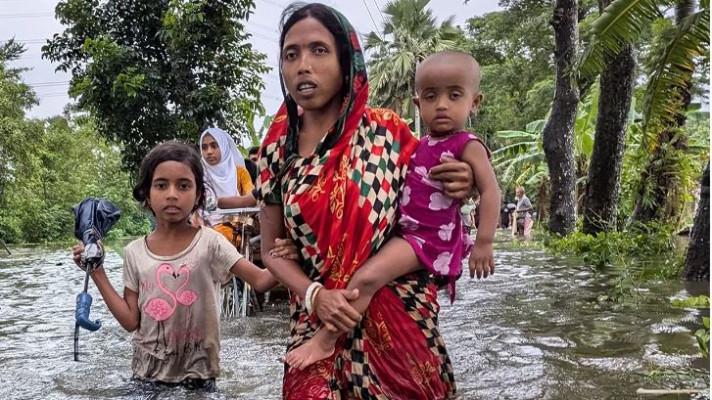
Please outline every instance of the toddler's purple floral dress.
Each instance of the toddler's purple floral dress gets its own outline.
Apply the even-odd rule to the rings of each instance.
[[[489,158],[490,152],[480,138],[469,132],[462,131],[451,134],[444,138],[424,137],[412,157],[400,201],[400,210],[401,216],[399,222],[401,236],[408,241],[420,261],[438,278],[447,278],[450,301],[454,300],[455,282],[462,272],[462,260],[467,257],[473,246],[472,240],[464,228],[459,212],[460,202],[449,197],[444,192],[443,183],[430,179],[428,175],[431,168],[441,164],[441,158],[446,156],[461,160],[462,152],[468,142],[475,139],[485,147]]]

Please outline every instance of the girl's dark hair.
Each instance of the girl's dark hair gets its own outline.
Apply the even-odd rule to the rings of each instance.
[[[253,184],[256,184],[257,179],[258,169],[256,163],[251,160],[248,158],[244,160],[245,164],[245,166],[251,178]]]
[[[151,211],[149,204],[149,196],[153,178],[156,169],[159,164],[168,161],[175,161],[183,163],[190,167],[194,175],[197,192],[197,205],[194,206],[193,211],[199,208],[205,208],[205,192],[204,171],[199,153],[192,147],[182,142],[173,140],[161,143],[152,149],[144,158],[141,164],[138,181],[133,189],[133,197],[146,209]]]
[[[250,156],[258,154],[260,147],[261,146],[252,146],[248,151],[248,155]]]
[[[282,60],[284,43],[286,35],[291,28],[298,22],[306,18],[311,17],[317,20],[334,36],[341,70],[344,76],[349,76],[351,64],[351,59],[349,55],[350,41],[348,34],[329,7],[319,3],[304,3],[296,2],[289,5],[283,12],[281,16],[279,45],[280,51],[280,60]],[[344,88],[345,92],[349,88]]]

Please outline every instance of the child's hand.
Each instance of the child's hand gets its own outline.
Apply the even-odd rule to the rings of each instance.
[[[84,246],[81,242],[79,243],[73,247],[73,259],[75,263],[80,269],[84,270],[84,267],[82,262],[82,258],[84,250]]]
[[[473,249],[470,255],[469,260],[470,277],[472,278],[476,275],[478,279],[483,278],[487,278],[489,275],[494,274],[495,268],[494,264],[493,247],[492,243],[483,243],[480,241],[476,241]]]
[[[77,266],[81,269],[85,271],[86,266],[83,259],[84,255],[85,247],[83,243],[80,242],[73,247],[73,260]],[[92,272],[104,266],[102,265],[92,267]],[[101,247],[103,245],[99,239],[98,243]],[[103,255],[102,258],[103,261]]]
[[[277,238],[275,241],[275,245],[271,251],[270,249],[270,255],[275,258],[279,257],[292,260],[298,260],[298,256],[299,252],[294,242],[290,239],[281,239]]]

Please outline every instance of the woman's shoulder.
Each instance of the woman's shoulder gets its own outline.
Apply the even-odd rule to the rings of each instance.
[[[378,124],[383,125],[387,124],[400,125],[405,125],[407,128],[407,123],[394,111],[390,109],[384,108],[376,108],[366,107],[366,112],[370,120],[374,121]]]
[[[366,107],[365,111],[371,123],[375,122],[377,126],[382,126],[390,132],[397,141],[404,142],[413,142],[413,144],[417,144],[418,140],[413,135],[407,122],[400,117],[395,111],[385,108],[374,108]]]
[[[261,153],[269,149],[269,144],[278,143],[287,135],[288,122],[289,122],[287,114],[286,104],[284,102],[280,107],[280,108],[274,116],[268,128],[261,145],[262,149],[260,151]]]

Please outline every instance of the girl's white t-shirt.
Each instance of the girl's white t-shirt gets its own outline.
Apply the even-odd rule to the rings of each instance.
[[[140,312],[140,325],[133,337],[133,349],[132,369],[136,377],[167,382],[180,382],[186,379],[207,379],[219,376],[219,315],[220,311],[219,298],[221,284],[231,277],[230,268],[243,257],[225,237],[210,228],[201,227],[192,242],[184,251],[172,256],[159,256],[150,252],[143,237],[132,242],[126,247],[123,271],[124,286],[138,293],[138,304]]]

